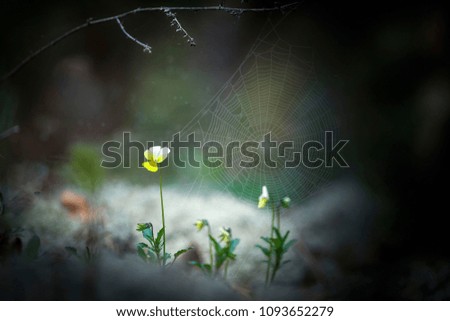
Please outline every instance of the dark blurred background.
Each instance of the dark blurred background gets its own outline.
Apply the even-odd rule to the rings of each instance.
[[[347,248],[340,248],[330,255],[340,263],[341,274],[324,282],[321,288],[292,298],[311,299],[450,299],[449,236],[446,217],[449,174],[450,100],[448,11],[440,1],[415,4],[374,3],[344,4],[340,2],[303,1],[289,17],[297,23],[303,41],[314,50],[314,62],[318,80],[328,91],[339,116],[341,135],[351,140],[346,153],[351,168],[341,175],[357,180],[356,189],[364,190],[371,199],[363,205],[375,213],[367,233],[377,236],[369,243],[369,259],[356,262],[346,256]],[[275,21],[283,16],[278,12],[235,16],[222,12],[181,12],[176,15],[196,41],[197,47],[190,47],[170,25],[167,17],[160,13],[142,13],[126,17],[122,21],[128,32],[154,49],[150,55],[124,36],[115,22],[85,28],[44,52],[17,73],[0,84],[0,133],[17,125],[21,130],[0,140],[0,185],[3,197],[2,203],[18,213],[31,204],[32,195],[15,193],[22,185],[14,174],[20,163],[22,175],[34,179],[46,171],[38,193],[51,191],[65,183],[58,168],[70,160],[70,148],[77,142],[99,144],[125,130],[140,132],[136,139],[150,136],[161,140],[173,134],[173,128],[182,128],[211,98],[239,65],[269,16]],[[141,7],[157,5],[216,5],[218,1],[165,1],[160,3],[145,1],[8,1],[1,1],[0,18],[0,74],[6,73],[31,52],[90,17],[98,18]],[[273,1],[249,1],[242,4],[238,1],[224,1],[227,6],[261,7],[274,5]],[[308,288],[319,281],[307,273],[298,286]],[[362,225],[343,227],[343,234]],[[133,179],[139,183],[142,177],[137,171]],[[313,251],[319,262],[324,254]],[[342,223],[337,222],[335,228],[339,230]]]

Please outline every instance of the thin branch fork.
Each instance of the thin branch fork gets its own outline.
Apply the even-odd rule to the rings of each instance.
[[[122,24],[120,19],[133,14],[144,12],[155,12],[157,11],[165,13],[168,17],[172,18],[172,24],[176,27],[177,31],[180,31],[187,40],[190,45],[194,46],[195,44],[194,40],[181,25],[173,12],[186,11],[223,11],[233,15],[239,15],[245,13],[259,13],[264,12],[279,11],[283,12],[285,10],[294,9],[301,3],[298,1],[285,5],[267,8],[237,8],[220,6],[190,7],[155,7],[139,8],[116,15],[103,18],[95,19],[89,18],[86,22],[67,31],[34,52],[28,56],[8,72],[0,78],[0,84],[15,74],[31,61],[43,52],[75,33],[90,26],[114,21],[118,23],[123,33],[130,39],[139,45],[143,47],[145,52],[151,52],[151,46],[141,42],[127,32]]]
[[[153,49],[148,45],[138,40],[129,34],[125,29],[119,18],[116,18],[116,20],[120,27],[123,33],[130,39],[136,43],[144,48],[144,52],[151,53],[151,49]]]

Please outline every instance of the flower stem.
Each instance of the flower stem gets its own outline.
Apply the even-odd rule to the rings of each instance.
[[[265,285],[268,286],[269,284],[270,270],[272,258],[272,254],[273,248],[272,250],[272,245],[270,242],[269,247],[269,255],[267,268],[266,272]],[[272,204],[272,213],[271,226],[270,239],[274,238],[273,237],[273,232],[275,220],[275,207],[273,203]]]
[[[279,268],[279,263],[277,259],[275,259],[276,261],[274,264],[271,275],[270,282],[271,283],[272,283],[275,277],[276,273]],[[280,210],[280,206],[277,206],[276,209],[277,227],[276,227],[281,234],[281,227]]]
[[[165,225],[164,206],[163,198],[162,185],[162,175],[160,171],[160,193],[161,207],[162,219],[163,237],[163,266],[165,266],[166,260],[166,232]]]
[[[224,271],[224,280],[228,279],[227,278],[227,274],[229,262],[228,259],[225,264]]]
[[[212,243],[210,237],[212,234],[211,229],[208,223],[208,234],[209,246],[210,262],[211,269],[211,273],[213,273],[214,264],[213,260],[213,256]]]
[[[275,262],[274,267],[272,273],[270,282],[273,282],[274,279],[277,271],[279,269],[279,265],[276,263]]]
[[[281,225],[280,220],[281,222],[280,215],[280,206],[277,206],[277,228],[281,233]]]

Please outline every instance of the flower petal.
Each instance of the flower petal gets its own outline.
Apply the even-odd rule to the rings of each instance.
[[[170,152],[170,148],[166,147],[157,146],[153,146],[144,152],[144,155],[147,160],[151,162],[158,163],[162,163],[167,157]]]
[[[260,196],[258,204],[258,208],[264,208],[266,205],[268,201],[268,199]]]
[[[261,196],[265,198],[269,199],[269,195],[267,187],[264,185],[262,188],[262,192]]]
[[[197,221],[196,221],[194,225],[195,225],[198,231],[201,231],[204,226],[203,221],[204,220],[199,220]]]
[[[260,196],[259,195],[258,204],[258,208],[264,208],[266,205],[269,199],[269,195],[267,187],[264,185],[262,188],[262,192]]]
[[[154,146],[149,148],[150,155],[152,155],[153,159],[156,159],[160,153],[161,149],[161,146]]]
[[[231,241],[231,230],[230,228],[226,228],[222,227],[221,229],[220,240],[225,242],[228,243]]]
[[[144,151],[144,156],[147,160],[152,161],[153,161],[153,156],[149,149]]]
[[[156,172],[158,171],[158,167],[156,163],[152,161],[146,161],[148,162],[143,162],[142,164],[148,171],[152,172]]]
[[[160,149],[158,155],[155,155],[155,161],[156,163],[160,163],[164,161],[167,157],[170,152],[170,149],[168,147],[164,147]]]

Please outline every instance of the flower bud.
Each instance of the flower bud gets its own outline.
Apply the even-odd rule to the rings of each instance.
[[[286,196],[281,199],[280,203],[283,208],[289,208],[290,206],[291,201],[290,197]]]

